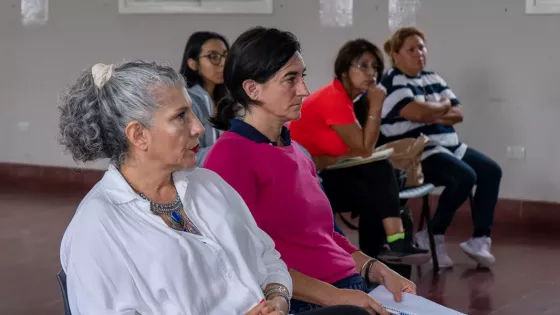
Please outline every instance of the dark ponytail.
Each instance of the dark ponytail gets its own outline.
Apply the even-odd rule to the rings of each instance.
[[[214,128],[219,130],[226,131],[230,128],[230,121],[236,117],[238,113],[239,104],[231,97],[229,93],[225,93],[227,94],[218,102],[217,107],[216,114],[208,119],[210,123]]]
[[[213,127],[222,130],[229,130],[230,121],[240,115],[243,111],[247,112],[250,106],[259,106],[261,103],[249,97],[243,87],[243,83],[248,80],[261,84],[268,82],[300,49],[300,45],[293,33],[282,31],[274,28],[256,27],[246,31],[239,36],[230,48],[224,67],[224,84],[227,90],[226,95],[217,103],[217,113],[208,120]]]

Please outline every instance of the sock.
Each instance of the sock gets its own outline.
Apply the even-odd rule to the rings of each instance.
[[[391,235],[387,236],[387,242],[390,243],[394,242],[398,240],[405,239],[405,234],[404,232],[402,233],[398,233]]]

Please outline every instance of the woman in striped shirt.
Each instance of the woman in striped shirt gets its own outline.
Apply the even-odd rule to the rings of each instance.
[[[388,142],[404,138],[415,137],[425,134],[430,140],[422,156],[422,166],[426,181],[445,188],[439,200],[439,204],[433,219],[436,248],[440,267],[450,267],[453,263],[447,254],[444,243],[444,235],[456,211],[468,197],[475,185],[477,187],[472,206],[472,214],[474,229],[472,238],[460,244],[465,253],[482,265],[489,266],[495,262],[495,258],[490,252],[491,241],[490,236],[502,173],[499,165],[488,157],[461,142],[453,126],[463,121],[462,105],[447,84],[437,73],[425,70],[426,56],[425,36],[421,31],[413,27],[406,27],[398,30],[384,45],[385,52],[389,55],[393,66],[385,74],[381,82],[387,93],[382,110],[381,142]],[[417,234],[417,242],[420,247],[428,248],[428,240],[426,231],[422,231]]]

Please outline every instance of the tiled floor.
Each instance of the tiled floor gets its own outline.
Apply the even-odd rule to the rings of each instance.
[[[419,294],[468,314],[483,315],[560,314],[560,269],[557,263],[560,259],[560,232],[551,226],[560,226],[560,222],[537,228],[497,227],[494,239],[494,252],[499,262],[492,271],[476,270],[475,266],[460,250],[457,245],[468,233],[468,216],[458,215],[451,231],[449,251],[456,264],[454,268],[434,277],[429,266],[424,266],[419,274],[416,270],[413,276],[418,285]],[[48,315],[63,315],[61,297],[55,275],[60,268],[59,259],[59,245],[61,237],[84,191],[71,191],[52,193],[23,192],[27,189],[0,187],[0,314],[13,315],[35,314]],[[355,240],[355,236],[350,231],[350,237]]]

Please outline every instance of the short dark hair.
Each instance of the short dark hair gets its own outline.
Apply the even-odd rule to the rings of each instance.
[[[221,40],[229,51],[229,44],[226,38],[220,34],[214,32],[204,31],[199,31],[192,34],[189,38],[185,46],[180,72],[185,79],[189,88],[195,85],[199,85],[204,86],[204,82],[198,71],[191,69],[188,65],[188,60],[191,59],[198,60],[204,44],[208,41],[214,39]],[[210,96],[215,100],[220,100],[225,94],[225,88],[222,83],[214,88],[214,95]]]
[[[294,34],[274,28],[267,28],[260,26],[248,30],[241,34],[232,45],[225,62],[224,73],[224,83],[227,89],[227,95],[218,102],[216,114],[210,119],[210,123],[216,128],[222,130],[229,129],[230,120],[234,119],[241,110],[246,110],[252,105],[260,105],[248,96],[242,86],[244,81],[253,80],[258,83],[265,83],[279,71],[296,53],[301,51],[300,44]]]
[[[365,39],[359,38],[347,42],[340,48],[334,64],[334,69],[335,75],[338,80],[342,80],[342,75],[348,72],[353,62],[367,52],[371,53],[376,60],[377,82],[380,82],[384,69],[384,59],[381,50],[376,45]]]

